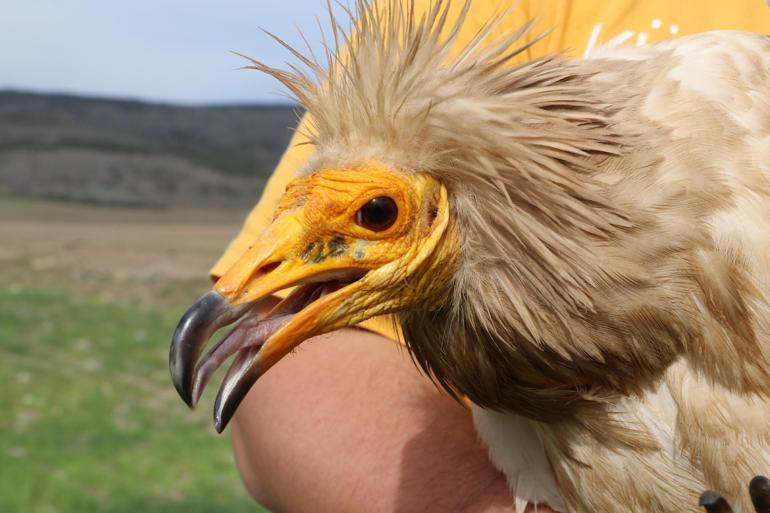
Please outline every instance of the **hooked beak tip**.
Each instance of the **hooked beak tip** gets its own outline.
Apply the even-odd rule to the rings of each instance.
[[[222,411],[218,400],[216,405],[215,403],[214,414],[214,425],[215,431],[219,434],[221,434],[229,423],[231,416],[226,413]]]
[[[241,403],[261,375],[260,365],[259,348],[253,348],[238,355],[230,368],[216,397],[214,408],[214,422],[215,428],[219,434],[225,429]]]
[[[195,368],[203,348],[211,336],[216,330],[232,321],[237,315],[232,306],[224,296],[215,291],[210,291],[199,298],[187,311],[180,320],[173,336],[169,354],[169,367],[172,381],[179,395],[190,408],[194,408],[195,404],[194,381]]]

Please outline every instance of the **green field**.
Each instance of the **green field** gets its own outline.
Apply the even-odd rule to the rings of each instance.
[[[186,512],[243,511],[260,510],[247,498],[235,470],[227,438],[214,436],[207,415],[191,414],[172,391],[166,365],[166,342],[180,312],[152,310],[97,302],[76,295],[6,286],[0,289],[0,381],[4,384],[0,392],[0,433],[0,512],[79,512],[96,511],[121,513],[182,511]]]
[[[115,273],[95,271],[95,264],[79,258],[70,262],[64,258],[74,250],[69,238],[54,246],[27,245],[20,237],[8,242],[14,233],[0,229],[8,248],[22,248],[25,254],[8,254],[0,267],[0,497],[0,512],[111,512],[118,513],[263,511],[247,496],[234,466],[229,437],[214,434],[211,419],[212,390],[205,396],[201,410],[191,413],[176,395],[168,376],[167,353],[171,333],[189,298],[206,286],[205,267],[178,256],[175,271],[188,269],[190,274],[172,279],[160,275],[126,274],[132,267],[146,273],[150,261],[163,260],[167,248],[157,246],[158,256],[144,252],[144,265],[135,265],[136,252],[119,249],[110,257]],[[89,225],[75,231],[84,254],[97,254],[103,240]],[[63,224],[48,223],[50,234],[35,235],[36,240],[50,241],[64,233]],[[202,250],[195,253],[212,260],[222,245],[218,239],[208,253]],[[19,233],[32,234],[38,225],[21,225]],[[138,223],[132,228],[139,235],[151,232]],[[169,245],[180,246],[184,242],[168,237]],[[46,267],[38,262],[42,257],[53,263]],[[123,239],[131,236],[125,224]],[[169,227],[169,234],[180,230]]]

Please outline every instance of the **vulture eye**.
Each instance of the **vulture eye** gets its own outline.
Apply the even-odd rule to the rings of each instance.
[[[391,198],[386,196],[381,196],[372,199],[362,206],[358,211],[356,215],[356,223],[365,228],[375,231],[382,231],[393,225],[397,218],[398,214],[398,208],[395,201]]]

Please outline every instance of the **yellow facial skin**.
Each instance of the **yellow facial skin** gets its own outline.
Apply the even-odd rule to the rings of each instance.
[[[458,249],[455,233],[451,227],[447,193],[442,185],[427,174],[395,172],[373,162],[360,168],[339,170],[323,170],[290,183],[277,209],[272,223],[254,244],[215,284],[215,289],[234,305],[253,301],[301,282],[327,281],[352,270],[367,273],[356,281],[311,303],[268,339],[258,355],[259,373],[263,373],[300,343],[310,337],[355,324],[374,316],[409,308],[428,307],[440,300],[443,287],[453,270]],[[398,213],[396,221],[384,231],[374,231],[356,223],[356,214],[363,205],[379,196],[388,196],[396,202]]]

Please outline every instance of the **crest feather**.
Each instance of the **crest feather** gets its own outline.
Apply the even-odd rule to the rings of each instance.
[[[348,10],[350,30],[330,13],[334,42],[324,42],[325,62],[286,46],[306,67],[283,71],[251,59],[251,68],[270,74],[285,84],[309,115],[308,137],[317,150],[309,168],[376,159],[401,170],[431,173],[448,187],[453,216],[463,239],[461,260],[450,287],[450,303],[435,312],[405,312],[401,317],[409,345],[419,364],[450,391],[458,389],[482,406],[515,409],[535,418],[546,418],[551,411],[562,415],[567,405],[603,401],[597,390],[564,385],[576,381],[572,362],[604,358],[601,342],[591,338],[580,323],[598,311],[590,291],[630,277],[618,274],[595,257],[594,247],[633,229],[623,212],[608,202],[595,175],[598,168],[619,155],[626,140],[612,129],[612,111],[592,87],[593,69],[552,54],[520,64],[524,52],[544,36],[531,36],[533,22],[508,28],[509,11],[490,18],[469,40],[461,40],[461,30],[472,3],[467,0],[456,11],[448,0],[435,0],[425,13],[418,13],[413,1],[356,1],[354,14]]]

